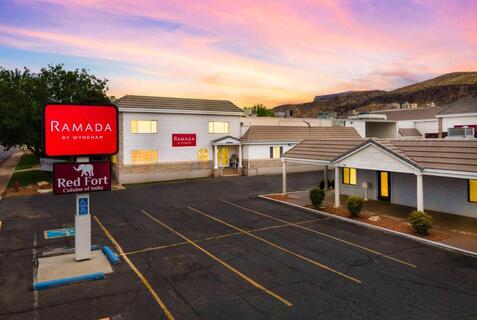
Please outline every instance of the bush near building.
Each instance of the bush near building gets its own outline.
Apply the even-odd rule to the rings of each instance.
[[[363,198],[356,196],[349,196],[347,200],[347,209],[351,216],[351,217],[355,218],[359,217],[359,213],[361,212],[363,205],[364,201]]]
[[[432,228],[432,217],[428,214],[422,211],[412,211],[409,217],[409,222],[410,222],[413,229],[420,235],[428,235],[428,231]]]
[[[40,164],[39,158],[35,155],[30,153],[24,153],[17,164],[15,170],[21,170],[33,168],[35,166]]]
[[[325,192],[323,189],[319,188],[315,188],[311,190],[310,190],[309,194],[310,200],[312,203],[314,207],[318,209],[322,203],[325,197]]]

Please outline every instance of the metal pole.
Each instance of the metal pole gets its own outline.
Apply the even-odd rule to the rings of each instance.
[[[75,232],[75,260],[78,261],[86,260],[91,258],[91,225],[90,204],[90,200],[89,193],[77,193],[76,196]],[[76,162],[80,163],[83,162],[89,162],[89,157],[77,157]]]

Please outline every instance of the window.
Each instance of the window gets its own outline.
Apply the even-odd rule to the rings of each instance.
[[[270,158],[273,159],[279,159],[283,153],[283,147],[281,146],[274,146],[270,147]]]
[[[158,154],[157,150],[132,150],[131,153],[131,162],[134,163],[153,163],[158,162]]]
[[[348,185],[356,185],[357,181],[357,172],[356,168],[352,168],[344,167],[343,170],[343,184]]]
[[[140,133],[138,134],[147,133],[157,133],[157,121],[155,120],[131,120],[131,133],[135,133],[133,134]]]
[[[198,151],[198,155],[197,156],[199,161],[207,161],[209,160],[208,149],[206,148],[202,148]]]
[[[211,133],[229,133],[229,122],[217,121],[209,121],[208,124],[208,132]]]
[[[469,202],[477,203],[477,180],[469,180],[468,190],[469,198]]]

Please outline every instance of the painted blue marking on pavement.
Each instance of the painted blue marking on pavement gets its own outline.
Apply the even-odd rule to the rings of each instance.
[[[45,231],[45,238],[48,239],[58,238],[65,237],[74,237],[75,235],[75,228],[73,227],[69,228],[55,229]]]

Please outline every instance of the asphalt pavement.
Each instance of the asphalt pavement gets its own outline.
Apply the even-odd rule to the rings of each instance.
[[[226,177],[130,186],[126,190],[91,194],[93,243],[112,246],[115,250],[123,252],[122,261],[106,279],[46,290],[36,294],[31,288],[35,257],[48,250],[74,246],[73,238],[44,240],[43,230],[72,226],[74,218],[74,196],[39,196],[6,199],[0,202],[0,220],[4,221],[0,234],[0,319],[97,319],[108,317],[115,319],[444,319],[477,319],[477,259],[426,245],[414,241],[257,198],[257,194],[279,192],[281,185],[280,176]],[[320,173],[297,173],[288,176],[288,190],[301,190],[317,184],[321,180]]]

